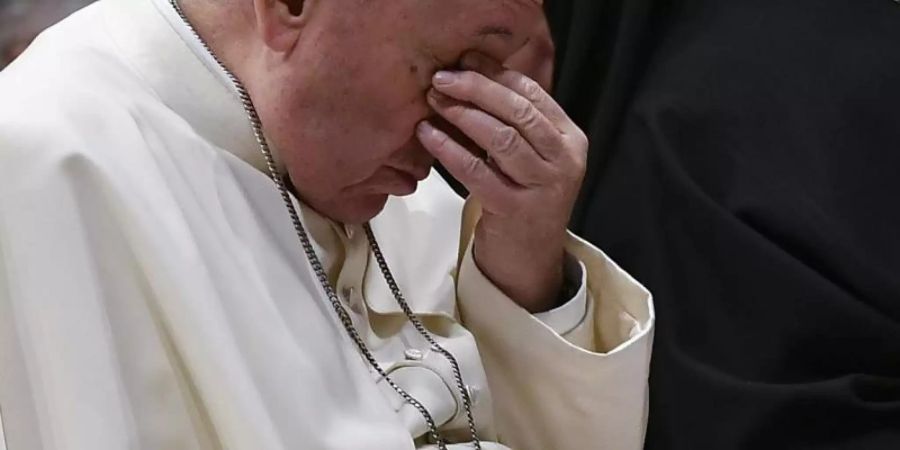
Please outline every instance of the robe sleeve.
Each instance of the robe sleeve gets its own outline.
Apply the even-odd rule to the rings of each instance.
[[[175,349],[158,329],[164,328],[153,285],[124,230],[134,214],[123,197],[138,205],[143,187],[125,191],[113,182],[142,186],[148,181],[132,175],[120,158],[98,158],[94,154],[128,148],[130,157],[144,154],[139,143],[103,146],[96,150],[79,150],[79,136],[68,134],[71,129],[40,124],[44,129],[0,127],[0,360],[0,406],[5,442],[9,450],[161,448],[200,449],[208,440],[204,426],[198,426],[187,396],[175,395],[183,378],[177,365],[171,364]],[[108,120],[109,127],[95,133],[99,136],[130,136],[126,125]],[[109,177],[110,167],[120,168],[121,177]],[[155,208],[145,208],[151,216]]]
[[[101,304],[104,298],[99,280],[102,275],[94,258],[97,254],[90,241],[101,236],[91,232],[95,225],[112,222],[109,215],[87,210],[83,199],[98,207],[105,204],[90,186],[94,179],[87,158],[74,154],[67,156],[66,150],[37,151],[44,140],[34,131],[13,134],[0,129],[0,275],[0,399],[7,443],[11,450],[27,449],[122,448],[127,442],[127,415],[121,407],[110,342]]]
[[[573,292],[563,305],[549,311],[533,314],[537,319],[549,326],[557,333],[565,337],[569,335],[587,319],[587,312],[588,308],[585,269],[582,263],[568,253],[565,255],[564,282],[566,287],[565,292]],[[483,276],[479,269],[472,273],[478,276]]]
[[[587,314],[579,325],[561,336],[554,328],[517,305],[490,282],[474,263],[470,243],[475,224],[480,216],[480,206],[470,198],[464,210],[457,292],[461,321],[475,336],[481,353],[493,399],[495,421],[501,442],[518,450],[559,450],[597,448],[624,450],[642,449],[646,425],[648,394],[648,378],[654,322],[651,294],[599,250],[573,235],[569,237],[566,248],[568,254],[585,267]]]

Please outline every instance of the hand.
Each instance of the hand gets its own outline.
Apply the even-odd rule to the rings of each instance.
[[[438,72],[428,95],[428,102],[441,118],[456,128],[479,149],[472,150],[426,120],[420,124],[418,131],[420,142],[482,203],[483,214],[475,230],[475,261],[484,274],[508,296],[531,312],[546,311],[556,306],[562,286],[564,249],[567,225],[584,176],[588,142],[584,134],[539,84],[518,72],[507,69],[484,55],[473,53],[462,59],[463,72]]]

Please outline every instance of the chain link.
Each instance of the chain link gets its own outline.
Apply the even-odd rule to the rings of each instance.
[[[242,82],[223,64],[190,22],[177,0],[170,0],[171,5],[195,37],[228,77],[237,92],[248,119],[261,152],[265,158],[269,175],[279,191],[305,254],[342,325],[364,358],[371,366],[403,400],[415,408],[423,417],[428,427],[428,434],[440,450],[447,450],[447,443],[439,432],[437,424],[425,406],[397,384],[377,361],[353,323],[352,319],[336,293],[304,227],[292,200],[289,189],[279,173],[272,153],[264,134],[261,120],[249,94]],[[370,225],[364,226],[371,250],[376,259],[383,276],[399,306],[418,332],[430,345],[432,350],[442,355],[450,363],[457,388],[461,394],[474,449],[481,450],[481,445],[477,433],[470,396],[463,379],[460,367],[453,354],[439,344],[408,305],[388,266]]]
[[[464,382],[458,362],[453,354],[436,342],[433,336],[425,327],[409,306],[402,292],[397,284],[378,244],[370,225],[366,224],[364,228],[372,251],[380,268],[384,278],[392,292],[394,297],[409,320],[414,326],[418,332],[430,345],[432,349],[445,357],[451,366],[457,387],[463,400],[463,404],[467,419],[469,430],[473,440],[473,444],[476,449],[481,449],[471,405],[471,398]]]

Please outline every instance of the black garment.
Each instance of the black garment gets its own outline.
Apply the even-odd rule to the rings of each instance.
[[[553,0],[549,11],[558,47],[557,97],[592,139],[589,175],[572,228],[604,249],[655,293],[658,321],[651,375],[651,407],[647,448],[697,450],[759,449],[900,450],[900,5],[891,0]]]

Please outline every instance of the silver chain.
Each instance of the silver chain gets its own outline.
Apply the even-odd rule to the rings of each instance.
[[[279,173],[267,140],[264,135],[261,120],[247,90],[243,84],[219,59],[189,20],[177,0],[169,0],[172,6],[197,39],[228,77],[237,92],[249,121],[261,152],[265,158],[269,175],[279,191],[306,256],[342,325],[362,355],[372,367],[404,401],[413,406],[423,417],[428,427],[430,436],[440,450],[447,450],[447,443],[440,434],[437,424],[423,404],[399,386],[379,364],[354,325],[351,317],[337,295],[316,252],[294,205],[289,189]],[[383,276],[399,306],[420,335],[430,344],[432,350],[440,354],[447,359],[451,366],[457,387],[461,395],[474,448],[481,450],[481,445],[478,437],[469,393],[464,382],[458,362],[452,353],[438,343],[412,310],[405,299],[388,266],[370,225],[366,223],[364,227],[371,250],[376,259]]]

